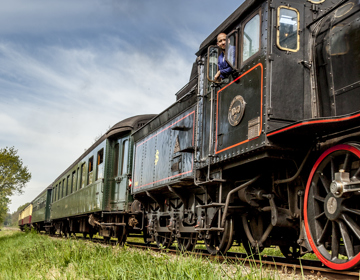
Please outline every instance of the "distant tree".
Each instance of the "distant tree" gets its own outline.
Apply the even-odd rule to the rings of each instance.
[[[9,198],[12,195],[16,193],[21,194],[27,182],[31,179],[31,175],[26,166],[24,166],[22,161],[17,154],[17,150],[13,147],[0,149],[0,224],[4,221],[7,211],[7,206],[10,201]]]
[[[0,225],[2,224],[5,219],[7,213],[8,207],[7,207],[9,202],[10,202],[9,198],[5,197],[4,197],[0,195]]]
[[[11,226],[18,226],[19,213],[21,212],[17,211],[15,212],[13,212],[12,215],[11,222]]]
[[[12,215],[9,213],[7,213],[4,221],[4,226],[11,226],[12,222]]]
[[[19,212],[21,211],[31,203],[29,202],[26,203],[22,205],[17,208],[17,212],[21,213]]]

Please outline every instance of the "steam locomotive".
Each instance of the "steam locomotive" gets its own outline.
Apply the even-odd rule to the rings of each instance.
[[[196,54],[189,82],[176,95],[177,101],[158,115],[134,116],[115,125],[32,202],[32,227],[50,232],[93,234],[97,232],[106,239],[116,236],[123,243],[130,232],[143,232],[145,242],[155,242],[161,247],[169,247],[175,240],[181,250],[192,250],[199,239],[203,240],[210,254],[225,254],[235,241],[243,244],[247,252],[258,253],[266,247],[277,245],[286,257],[295,258],[312,251],[328,267],[339,270],[352,269],[360,264],[360,204],[356,201],[360,194],[360,2],[339,0],[277,1],[247,0],[204,40]],[[224,56],[233,72],[222,80],[215,79],[220,51],[216,40],[218,33],[225,33],[227,43]]]

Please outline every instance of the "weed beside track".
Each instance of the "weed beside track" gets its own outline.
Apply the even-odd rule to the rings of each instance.
[[[184,256],[180,253],[176,256],[148,251],[141,251],[127,247],[109,246],[73,239],[53,239],[46,235],[40,235],[33,232],[12,232],[0,231],[0,247],[2,252],[0,256],[0,279],[280,279],[276,272],[263,269],[250,268],[234,263],[219,263],[194,256]]]

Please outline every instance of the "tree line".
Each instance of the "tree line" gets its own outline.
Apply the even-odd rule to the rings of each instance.
[[[6,221],[6,225],[10,220],[15,219],[16,213],[10,214],[8,212],[8,206],[11,201],[10,197],[15,194],[22,194],[24,189],[26,185],[31,179],[31,174],[28,169],[23,163],[22,159],[18,156],[18,152],[14,147],[6,148],[0,149],[0,225]],[[17,212],[25,207],[23,205],[19,207]]]

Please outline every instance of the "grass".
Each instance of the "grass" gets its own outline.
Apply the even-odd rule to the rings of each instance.
[[[151,251],[141,251],[126,247],[110,246],[105,246],[81,240],[67,239],[55,239],[45,235],[39,235],[33,232],[6,231],[2,230],[0,234],[0,279],[281,279],[277,272],[267,270],[263,267],[246,267],[230,262],[220,263],[215,260],[208,260],[196,256],[170,255],[163,253],[155,253]]]

